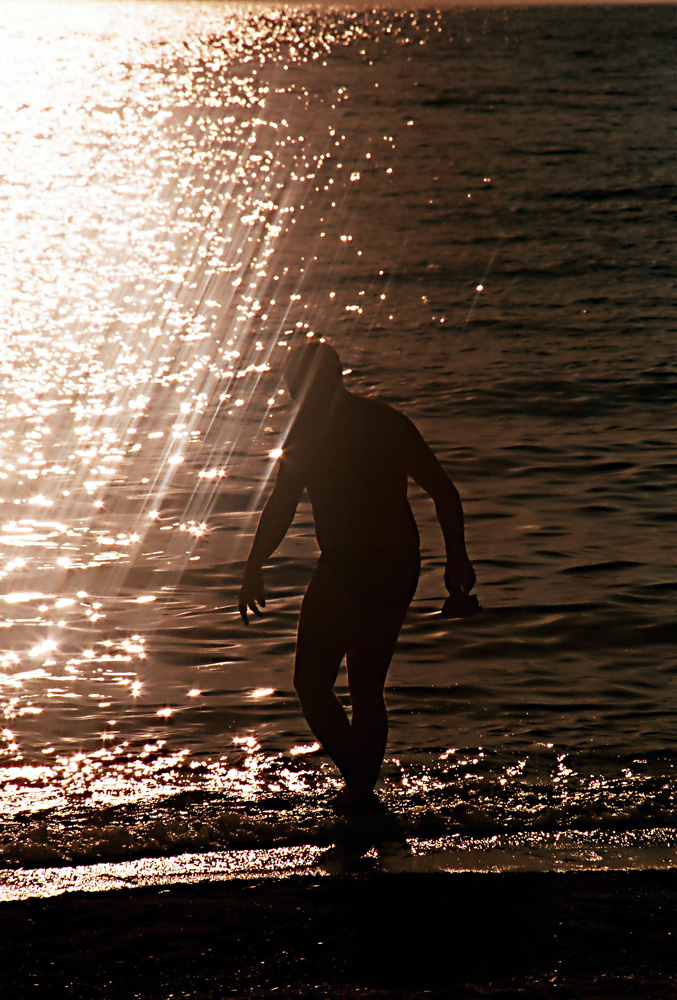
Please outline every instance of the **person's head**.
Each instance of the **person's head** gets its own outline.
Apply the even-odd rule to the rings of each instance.
[[[342,384],[342,363],[336,351],[324,341],[308,340],[291,351],[284,367],[283,374],[292,398],[302,402],[310,394],[331,396]]]

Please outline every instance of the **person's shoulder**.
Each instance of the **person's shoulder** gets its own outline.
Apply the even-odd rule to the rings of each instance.
[[[377,397],[354,396],[359,401],[356,408],[359,412],[359,422],[361,426],[369,428],[376,438],[384,441],[397,442],[399,448],[408,449],[417,435],[416,427],[408,416],[396,406]]]
[[[364,414],[380,420],[400,425],[410,423],[409,419],[404,413],[391,403],[387,402],[379,397],[365,396],[351,393],[352,398],[355,402],[355,405],[362,409]]]

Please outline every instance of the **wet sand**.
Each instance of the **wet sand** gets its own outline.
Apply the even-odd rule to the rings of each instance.
[[[479,874],[475,873],[371,874],[216,882],[91,893],[70,893],[54,898],[0,904],[0,957],[4,997],[44,996],[164,999],[171,997],[374,997],[404,1000],[415,997],[503,997],[630,998],[646,1000],[674,997],[677,991],[677,871]]]

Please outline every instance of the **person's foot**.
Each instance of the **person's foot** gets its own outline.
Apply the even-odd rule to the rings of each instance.
[[[473,617],[481,611],[477,596],[473,594],[466,594],[456,587],[445,601],[441,613],[444,618],[466,618]]]
[[[338,815],[346,817],[364,817],[377,815],[384,812],[384,807],[380,800],[373,791],[359,793],[351,790],[346,787],[333,799],[331,805],[334,812]]]

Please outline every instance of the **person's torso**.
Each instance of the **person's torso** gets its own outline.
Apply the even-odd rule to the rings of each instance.
[[[410,428],[405,417],[385,404],[347,393],[329,414],[314,422],[299,422],[299,427],[290,437],[288,453],[300,472],[313,508],[318,541],[322,549],[340,546],[366,546],[380,548],[418,548],[418,534],[407,497],[407,436]]]

